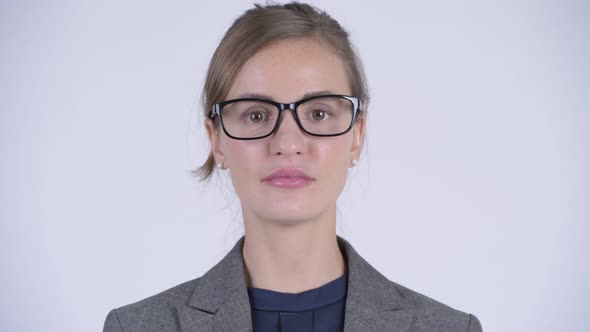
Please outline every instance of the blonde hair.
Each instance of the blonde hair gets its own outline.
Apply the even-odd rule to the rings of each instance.
[[[324,11],[304,3],[293,2],[281,5],[261,5],[257,4],[235,20],[224,36],[214,53],[210,62],[203,90],[203,113],[205,117],[209,117],[213,104],[223,101],[240,70],[247,61],[261,49],[273,43],[288,39],[301,38],[313,38],[330,47],[343,62],[346,69],[352,94],[362,101],[363,115],[366,115],[366,109],[369,99],[365,76],[362,64],[349,38],[349,33],[334,19]],[[211,152],[204,164],[197,169],[190,172],[202,181],[209,179],[215,168],[215,160]],[[220,126],[217,120],[215,125]]]

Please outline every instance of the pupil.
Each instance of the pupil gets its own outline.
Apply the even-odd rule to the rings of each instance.
[[[317,120],[320,120],[324,118],[325,114],[323,111],[316,111],[313,113],[313,117]]]
[[[262,120],[262,114],[259,112],[255,112],[257,113],[252,113],[250,116],[251,120],[254,122],[260,122],[258,121]]]

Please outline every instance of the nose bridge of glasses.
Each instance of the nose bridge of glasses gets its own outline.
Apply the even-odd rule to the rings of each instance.
[[[298,118],[296,112],[296,103],[280,103],[279,105],[280,113],[281,113],[279,117],[277,126],[276,131],[280,130],[280,128],[284,126],[283,123],[285,120],[285,111],[291,115],[293,123],[297,129],[301,129],[300,126]]]
[[[294,111],[295,111],[296,105],[296,103],[279,103],[279,109],[282,111],[286,110],[284,109],[288,109]]]

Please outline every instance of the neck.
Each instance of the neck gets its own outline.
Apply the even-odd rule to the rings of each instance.
[[[243,254],[248,286],[253,287],[288,293],[296,293],[311,289],[316,288],[339,277],[345,273],[346,265],[336,239],[336,210],[334,206],[334,210],[312,219],[287,223],[261,219],[244,212],[245,237]]]

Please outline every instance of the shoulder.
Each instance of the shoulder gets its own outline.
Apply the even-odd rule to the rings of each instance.
[[[391,287],[395,288],[398,294],[406,300],[414,317],[412,324],[414,329],[418,331],[463,331],[478,332],[482,330],[481,325],[478,319],[475,315],[455,309],[447,305],[390,280]]]
[[[346,255],[349,271],[349,296],[369,308],[364,308],[364,312],[371,311],[375,314],[379,312],[386,322],[410,331],[460,331],[477,332],[481,331],[481,325],[478,319],[473,315],[456,309],[393,281],[377,270],[354,249],[350,242],[338,236],[338,242],[341,249]]]
[[[187,304],[200,278],[196,278],[173,287],[139,301],[113,309],[109,312],[105,321],[103,331],[106,332],[121,332],[150,331],[154,330],[161,331],[179,331],[178,314]]]

